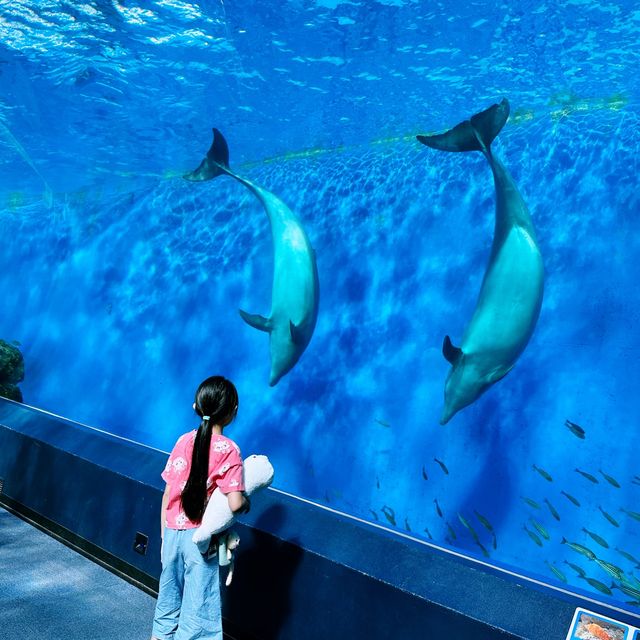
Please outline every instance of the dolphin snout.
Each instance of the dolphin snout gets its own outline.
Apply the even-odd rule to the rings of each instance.
[[[444,408],[439,422],[442,425],[446,424],[453,416],[456,412],[456,411],[446,406]]]

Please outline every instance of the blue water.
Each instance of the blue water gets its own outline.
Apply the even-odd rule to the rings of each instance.
[[[276,466],[276,486],[339,509],[635,612],[639,608],[602,567],[561,541],[578,542],[637,579],[640,568],[616,549],[640,558],[640,522],[624,511],[640,512],[638,449],[640,349],[637,267],[640,255],[638,48],[640,14],[632,3],[487,3],[343,2],[193,3],[168,1],[139,3],[0,2],[0,301],[0,339],[19,342],[26,364],[24,402],[166,449],[194,423],[192,395],[201,378],[218,371],[236,381],[241,398],[238,419],[229,431],[246,453],[267,453]],[[458,345],[475,305],[493,237],[494,189],[488,164],[480,154],[444,154],[417,144],[414,135],[448,128],[506,95],[512,104],[512,115],[493,148],[509,168],[531,211],[546,270],[544,302],[535,333],[513,370],[443,428],[439,424],[448,365],[440,353],[444,334]],[[237,309],[268,315],[271,299],[272,247],[268,221],[257,199],[229,177],[194,185],[179,177],[197,166],[210,145],[212,125],[225,132],[234,170],[276,194],[297,214],[316,250],[321,292],[318,322],[311,343],[293,370],[270,389],[268,337],[243,323]],[[603,593],[564,563],[573,562],[606,588]],[[564,425],[567,418],[586,429],[581,440]],[[600,546],[584,529],[604,538],[609,547]],[[574,471],[593,473],[597,484]]]

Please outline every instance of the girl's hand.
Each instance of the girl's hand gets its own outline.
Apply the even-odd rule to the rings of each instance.
[[[247,506],[249,503],[248,499],[243,492],[238,491],[234,491],[227,494],[227,497],[230,510],[235,514],[242,513],[248,511]]]

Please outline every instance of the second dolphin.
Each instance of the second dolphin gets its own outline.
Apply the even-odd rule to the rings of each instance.
[[[229,166],[229,152],[227,143],[220,131],[213,128],[213,142],[206,156],[196,170],[185,175],[185,179],[192,181],[206,181],[226,174],[242,183],[255,195],[264,207],[270,222],[274,249],[274,265],[271,312],[268,318],[240,310],[241,317],[251,326],[270,334],[271,371],[269,385],[274,386],[288,372],[292,369],[310,342],[317,320],[319,297],[319,285],[315,254],[307,236],[298,219],[284,203],[273,194],[232,172]]]
[[[534,330],[541,308],[544,284],[543,262],[528,209],[507,169],[492,153],[490,145],[505,124],[509,114],[509,104],[506,99],[442,134],[431,136],[416,136],[420,142],[435,149],[458,152],[481,151],[487,159],[493,174],[496,193],[496,213],[494,237],[490,257],[475,310],[463,336],[461,346],[454,347],[448,335],[444,339],[443,354],[452,366],[445,383],[445,406],[440,422],[445,424],[461,409],[475,401],[483,392],[509,372],[526,346]]]

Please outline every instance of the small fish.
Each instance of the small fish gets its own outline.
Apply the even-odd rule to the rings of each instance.
[[[586,547],[577,543],[567,541],[563,536],[562,540],[562,544],[566,544],[575,551],[585,556],[590,560],[595,560],[596,554],[592,551]]]
[[[427,535],[429,539],[429,540],[433,540],[433,538],[428,528],[425,528],[424,531]]]
[[[497,538],[495,532],[492,532],[493,536],[493,542],[492,540],[493,549],[496,550],[497,548]]]
[[[598,504],[598,508],[603,515],[613,526],[618,527],[619,527],[619,523],[608,513],[602,509],[603,508],[599,505]]]
[[[379,477],[376,477],[376,483],[377,489],[380,489],[380,484]]]
[[[609,545],[606,540],[597,534],[583,527],[582,530],[583,531],[589,535],[593,540],[601,546],[605,548],[609,548]]]
[[[549,540],[550,540],[550,536],[545,527],[532,518],[530,518],[531,523],[538,532],[544,539]]]
[[[586,572],[580,567],[579,566],[565,560],[564,562],[574,570],[581,577],[586,577]]]
[[[631,575],[627,577],[625,576],[623,580],[626,584],[628,584],[637,588],[640,588],[640,580],[633,575]]]
[[[579,508],[581,506],[579,501],[576,498],[569,494],[564,491],[560,492],[575,505]]]
[[[450,537],[454,540],[457,540],[457,536],[454,530],[451,525],[447,522],[446,523]]]
[[[481,549],[482,552],[484,557],[488,558],[491,556],[490,555],[487,549],[478,541],[476,541],[477,546]]]
[[[545,562],[554,575],[560,580],[565,583],[567,583],[567,579],[564,573],[559,569],[547,561],[545,559]]]
[[[449,475],[449,471],[445,463],[436,458],[434,458],[434,461],[439,464],[439,465],[444,473],[447,475]]]
[[[468,529],[472,537],[476,543],[479,543],[479,538],[476,532],[470,523],[459,513],[457,513],[457,515],[460,521],[463,525],[464,527]]]
[[[406,530],[410,532],[413,530],[411,528],[407,517],[405,517],[405,530]]]
[[[328,503],[332,502],[328,491],[325,491],[325,496],[324,494],[325,500]]]
[[[523,525],[524,530],[526,531],[529,536],[538,546],[542,547],[543,545],[542,541],[538,538],[538,536],[527,528],[526,525]]]
[[[627,510],[624,508],[620,508],[620,510],[632,518],[638,521],[640,521],[640,513],[632,511]]]
[[[640,479],[639,479],[636,477],[634,477],[633,481],[632,479],[632,484],[639,485],[640,485]]]
[[[388,422],[382,421],[384,420],[375,419],[375,422],[382,426],[386,428],[390,428],[391,426]]]
[[[386,505],[384,505],[381,511],[385,516],[391,525],[396,526],[396,523],[395,514],[394,510]]]
[[[586,434],[584,429],[577,424],[567,419],[565,422],[565,426],[570,429],[570,431],[580,439],[585,439]]]
[[[422,476],[424,480],[428,480],[428,476],[424,466],[423,464],[422,471]]]
[[[535,501],[530,498],[522,496],[521,497],[522,501],[523,500],[530,506],[537,509],[540,509],[540,505]]]
[[[576,468],[575,471],[577,472],[587,479],[594,483],[599,483],[599,482],[597,478],[591,474],[580,470],[580,469]]]
[[[611,589],[601,582],[595,579],[586,576],[585,580],[593,587],[603,593],[608,595],[612,595]]]
[[[436,507],[436,511],[439,517],[443,518],[443,513],[438,503],[437,499],[434,499],[434,502]]]
[[[476,511],[474,509],[474,513],[483,526],[490,532],[494,531],[493,527],[487,518],[486,518]]]
[[[377,521],[379,521],[379,519],[378,515],[375,510],[369,509],[370,513],[372,514],[374,519]]]
[[[620,484],[618,483],[616,479],[609,475],[605,473],[600,469],[598,470],[608,483],[617,488],[621,488]]]
[[[640,568],[640,560],[639,560],[629,553],[620,549],[616,546],[615,549],[618,553],[624,557],[632,563],[636,565],[636,567]]]
[[[533,463],[532,468],[536,471],[546,480],[553,483],[553,479],[551,475],[543,469],[539,468],[534,464]]]
[[[595,559],[596,563],[605,571],[614,578],[618,580],[622,580],[624,571],[617,566],[613,564],[598,558]]]
[[[640,589],[631,584],[627,580],[623,580],[617,585],[611,585],[617,588],[624,593],[629,596],[640,600]]]
[[[556,509],[553,506],[549,501],[549,500],[545,498],[544,501],[546,503],[551,514],[556,520],[560,521],[560,516]]]

